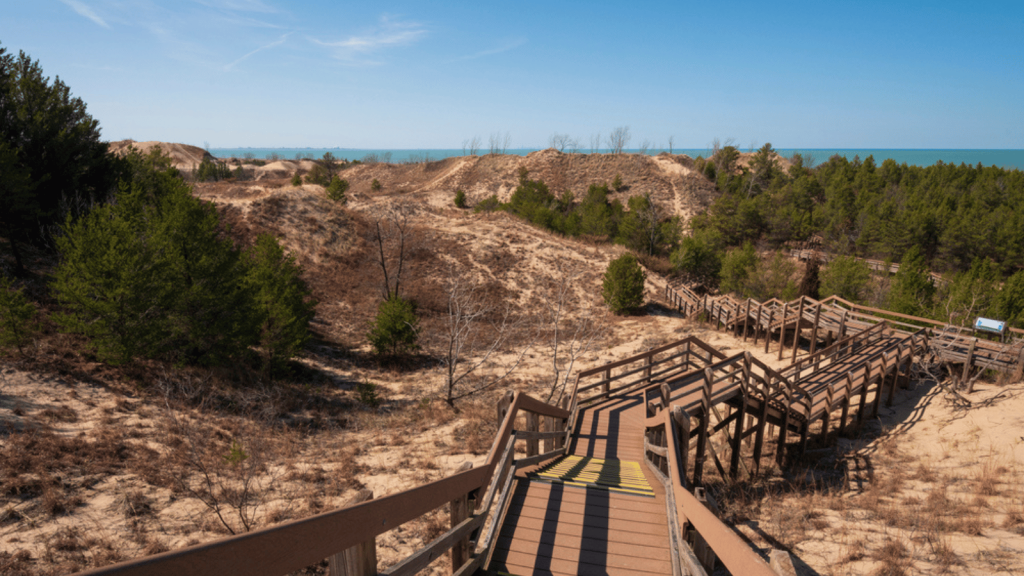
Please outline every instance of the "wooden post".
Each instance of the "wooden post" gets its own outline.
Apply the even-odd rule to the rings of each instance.
[[[769,410],[769,400],[771,393],[771,380],[772,376],[766,374],[765,379],[764,392],[762,396],[762,404],[756,431],[754,445],[753,454],[755,474],[759,471],[768,412]]]
[[[469,494],[464,494],[450,502],[450,528],[454,528],[469,517],[471,510],[476,506],[470,507]],[[453,574],[470,559],[469,537],[468,533],[463,539],[455,543],[450,551],[451,565]],[[465,472],[472,468],[472,463],[467,461],[463,463],[457,472]]]
[[[665,383],[660,384],[660,391],[662,403],[663,408],[667,409],[670,405],[670,394],[671,392],[669,386]]]
[[[376,541],[375,537],[372,537],[362,543],[328,557],[329,576],[376,576],[377,572]],[[361,503],[373,499],[373,491],[364,488],[347,504],[352,505]]]
[[[840,322],[838,339],[841,340],[845,337],[845,328],[847,313],[844,309]]]
[[[826,401],[827,403],[823,414],[821,434],[820,435],[822,446],[827,446],[827,440],[830,421],[830,415],[834,400],[834,388],[832,384],[828,384],[826,391]]]
[[[969,378],[972,365],[975,347],[977,342],[977,338],[973,338],[971,342],[968,352],[961,378],[961,389]],[[966,392],[969,393],[973,392],[974,381],[971,381]]]
[[[769,351],[770,342],[771,338],[771,325],[774,319],[774,309],[770,309],[768,320],[765,330],[765,347],[764,352],[767,354]]]
[[[711,404],[713,375],[710,368],[705,368],[704,373],[704,381],[702,393],[702,410],[700,428],[696,450],[696,456],[694,461],[693,486],[700,486],[702,479],[703,466],[706,458],[707,443],[708,439],[710,422]]]
[[[895,364],[893,367],[893,371],[892,378],[886,402],[887,407],[891,407],[894,402],[894,396],[897,384],[898,377],[903,357],[903,346],[899,345],[897,349],[897,353],[895,357]]]
[[[1020,381],[1024,375],[1024,347],[1022,347],[1021,351],[1018,356],[1017,361],[1017,365],[1013,374],[1013,381]]]
[[[604,371],[604,378],[605,382],[602,386],[602,390],[604,394],[608,394],[610,390],[611,369],[610,368]]]
[[[821,310],[822,304],[819,302],[815,313],[814,326],[813,326],[809,353],[812,355],[816,352],[817,344],[817,340]]]
[[[750,315],[751,301],[748,297],[747,303],[746,312],[744,320],[743,341],[746,342],[747,338],[750,320]]]
[[[799,305],[793,339],[791,359],[795,361],[797,355],[798,345],[801,333],[802,315],[804,307],[804,299],[801,297]]]
[[[749,353],[745,358],[743,370],[744,374],[740,385],[741,387],[740,405],[736,417],[736,421],[734,435],[732,443],[730,469],[730,477],[735,480],[740,462],[742,446],[743,430],[748,398],[749,376]]]
[[[782,418],[777,439],[777,444],[776,461],[781,468],[784,465],[786,444],[785,445],[792,405],[792,391],[784,380],[781,384],[781,389],[785,398],[785,403],[783,411]]]
[[[757,320],[755,324],[754,333],[754,345],[757,346],[758,338],[761,332],[761,323],[763,307],[763,303],[759,303],[757,313]]]
[[[648,385],[650,383],[649,379],[650,379],[652,371],[653,359],[653,354],[648,354],[645,359],[645,366],[644,375],[647,380]]]
[[[543,420],[544,430],[546,432],[555,432],[555,424],[556,418],[545,416]],[[555,438],[545,438],[543,441],[544,453],[550,452],[555,449]]]
[[[782,360],[784,348],[785,348],[784,339],[786,327],[786,318],[788,311],[788,303],[785,303],[783,307],[782,316],[780,323],[780,330],[779,345],[778,356],[777,360]]]
[[[513,391],[508,391],[498,403],[496,407],[499,426],[504,419],[508,411],[514,395]]]
[[[843,406],[839,430],[843,431],[846,427],[852,392],[852,373],[847,372],[845,380],[845,390]]]
[[[868,384],[870,373],[870,366],[866,366],[861,386],[861,390],[858,413],[857,414],[857,421],[859,426],[863,421],[864,414],[866,407],[866,398],[868,391]]]
[[[536,432],[539,431],[539,415],[531,412],[526,412],[526,431]],[[534,439],[530,439],[526,441],[527,448],[526,453],[527,457],[538,455],[540,453],[538,449],[538,440]]]
[[[876,387],[876,397],[873,402],[872,415],[873,418],[877,418],[881,402],[882,391],[881,389],[884,378],[886,365],[886,360],[884,356],[882,358],[882,372],[880,376],[878,384]],[[866,384],[870,385],[870,379]]]
[[[679,471],[681,480],[685,483],[687,476],[688,458],[689,452],[691,419],[685,410],[678,406],[671,406],[671,416],[677,428],[678,433],[677,452],[677,458],[679,465]]]
[[[829,330],[827,334],[826,343],[826,348],[830,348],[833,345],[834,341],[833,334],[832,330]]]

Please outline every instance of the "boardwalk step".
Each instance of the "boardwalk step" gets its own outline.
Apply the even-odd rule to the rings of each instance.
[[[655,497],[654,492],[648,483],[638,462],[613,459],[602,459],[570,455],[559,459],[528,475],[532,480],[590,488],[649,497]]]

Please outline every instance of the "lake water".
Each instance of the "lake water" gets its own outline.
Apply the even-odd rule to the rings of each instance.
[[[885,159],[891,158],[899,164],[929,166],[941,161],[948,164],[958,164],[997,166],[1008,169],[1024,169],[1024,150],[939,149],[777,149],[777,153],[787,157],[796,152],[813,157],[815,163],[820,164],[836,153],[851,160],[858,155],[862,160],[872,155],[879,166]],[[389,154],[389,161],[395,163],[429,160],[436,160],[467,154],[463,149],[395,149],[389,150],[371,149],[323,148],[210,148],[210,153],[219,158],[243,157],[248,153],[259,159],[264,159],[274,153],[285,159],[294,159],[298,157],[320,158],[326,152],[331,152],[335,157],[350,160],[361,160],[374,153],[381,161]],[[709,156],[709,149],[673,149],[675,154],[686,154],[692,157]],[[525,155],[538,149],[508,149],[506,154]],[[658,154],[664,150],[652,149],[647,154]],[[583,149],[580,153],[589,153],[590,149]],[[609,153],[606,149],[597,153]],[[485,150],[477,152],[483,155]]]

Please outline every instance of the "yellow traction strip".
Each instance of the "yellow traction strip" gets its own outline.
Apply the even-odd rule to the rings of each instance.
[[[575,456],[566,456],[528,475],[530,479],[547,482],[645,496],[654,497],[654,493],[647,481],[638,462]]]

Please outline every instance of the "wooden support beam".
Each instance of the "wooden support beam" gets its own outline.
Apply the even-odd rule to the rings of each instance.
[[[804,308],[804,299],[801,297],[798,309],[794,331],[792,348],[791,359],[795,361],[797,353],[801,332],[802,316]]]
[[[556,426],[555,421],[557,420],[553,417],[544,416],[543,421],[544,432],[554,432]],[[543,439],[543,452],[549,452],[555,449],[555,437]]]
[[[604,379],[605,383],[602,386],[602,391],[604,394],[608,394],[610,390],[611,370],[610,368],[605,370],[604,375]]]
[[[536,413],[528,412],[526,414],[526,431],[531,432],[539,432],[539,417]],[[529,457],[539,455],[539,441],[535,439],[526,440],[526,456]]]
[[[671,417],[676,428],[676,432],[678,440],[676,444],[677,452],[677,459],[679,467],[679,476],[685,483],[687,476],[688,461],[690,440],[690,433],[691,419],[687,412],[678,406],[671,406]]]
[[[846,335],[846,322],[848,311],[844,310],[841,317],[839,329],[838,340],[844,339]]]
[[[894,402],[894,396],[897,384],[898,377],[904,353],[902,344],[897,347],[897,353],[895,357],[895,364],[892,369],[893,372],[890,386],[886,401],[886,406],[891,407]]]
[[[743,382],[741,385],[742,399],[735,415],[736,420],[734,436],[732,440],[730,470],[730,477],[734,480],[736,479],[742,450],[743,429],[747,404],[747,395],[749,376],[749,370],[745,365],[744,370]]]
[[[810,419],[809,421],[804,422],[801,431],[801,435],[799,445],[799,453],[800,457],[805,456],[807,444],[808,442],[809,430],[811,423]]]
[[[876,393],[875,398],[873,401],[872,418],[877,418],[880,406],[882,393],[881,388],[882,382],[884,375],[885,363],[885,359],[883,355],[882,373],[876,388]],[[870,374],[873,370],[870,364],[866,367]],[[867,380],[865,384],[867,387],[873,377]]]
[[[771,325],[773,321],[774,317],[774,309],[770,309],[769,314],[768,321],[765,327],[765,346],[764,353],[768,354],[771,340]]]
[[[710,368],[705,368],[701,399],[702,405],[700,429],[697,443],[695,461],[694,459],[693,485],[697,487],[701,485],[704,464],[706,456],[710,423],[713,374]]]
[[[336,554],[328,558],[329,576],[376,576],[377,571],[376,540],[375,536],[360,544]],[[353,505],[374,499],[372,490],[363,489],[347,505]]]
[[[784,339],[786,327],[786,319],[788,311],[788,302],[783,305],[782,316],[780,323],[780,328],[779,345],[778,356],[777,360],[782,360],[784,348],[785,348],[785,341]]]
[[[852,376],[850,372],[847,372],[844,383],[844,398],[839,431],[845,431],[847,423],[852,392]]]
[[[827,404],[823,413],[822,422],[822,428],[820,434],[820,439],[823,447],[827,445],[827,441],[830,422],[830,416],[832,407],[834,400],[834,395],[835,391],[833,385],[829,384],[826,389],[826,400]]]
[[[765,430],[767,422],[767,417],[770,404],[769,405],[771,375],[766,375],[765,390],[762,399],[761,410],[758,419],[754,444],[753,455],[755,474],[759,472],[763,448]]]
[[[475,502],[471,505],[468,493],[450,501],[450,529],[454,529],[469,517],[470,513],[475,507]],[[450,551],[451,564],[453,573],[466,563],[470,558],[470,536],[468,533],[463,539],[455,543]],[[457,472],[465,472],[473,467],[472,463],[467,461],[462,464]]]
[[[751,299],[747,299],[746,313],[744,319],[743,337],[743,341],[746,342],[748,334],[748,331],[750,320]]]
[[[861,386],[861,389],[859,405],[857,416],[858,425],[862,424],[866,407],[866,399],[868,391],[868,377],[870,373],[870,368],[866,368],[864,374]]]
[[[975,338],[971,341],[961,378],[961,389],[968,381],[974,356],[975,347],[979,339]],[[967,391],[968,394],[973,393],[974,381],[970,381]]]
[[[779,429],[777,440],[777,444],[776,461],[780,467],[784,466],[785,462],[786,441],[791,411],[792,413],[792,391],[786,388],[786,383],[782,381],[783,389],[783,393],[785,397],[785,404]]]
[[[813,325],[809,354],[813,355],[816,351],[817,347],[818,332],[821,310],[822,306],[820,301],[815,311],[814,327]],[[816,365],[817,368],[817,362]]]
[[[754,339],[753,344],[756,346],[758,342],[758,338],[761,332],[761,323],[763,307],[763,303],[759,303],[757,311],[757,318],[754,329]]]

